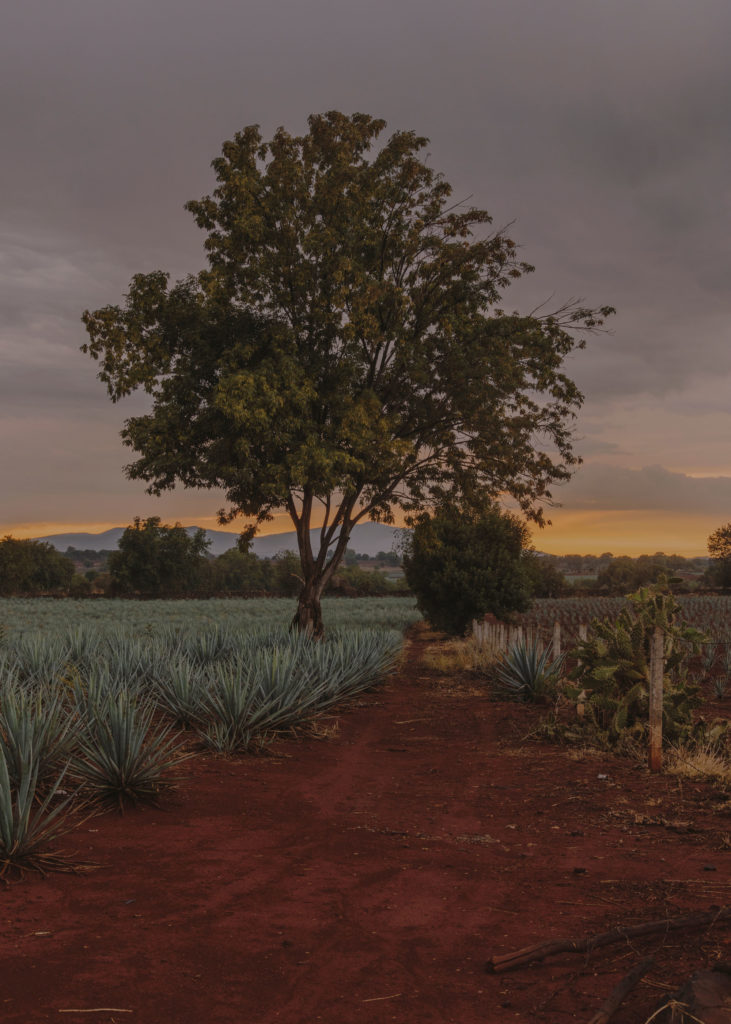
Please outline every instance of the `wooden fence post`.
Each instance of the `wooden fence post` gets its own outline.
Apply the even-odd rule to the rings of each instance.
[[[664,633],[660,627],[655,627],[651,642],[650,675],[649,708],[649,770],[658,773],[662,768],[662,725],[664,658]]]
[[[552,647],[552,651],[551,653],[552,659],[556,659],[560,657],[561,653],[561,629],[560,622],[556,620],[553,628]]]

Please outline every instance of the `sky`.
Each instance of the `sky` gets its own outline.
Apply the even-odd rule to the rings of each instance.
[[[551,525],[534,536],[535,547],[548,552],[705,554],[708,534],[731,518],[731,285],[729,240],[731,236],[731,7],[726,0],[432,0],[125,0],[26,0],[2,6],[0,22],[0,533],[23,537],[128,524],[136,514],[213,528],[224,497],[205,491],[176,490],[157,499],[123,475],[132,456],[118,438],[124,419],[143,408],[139,398],[112,405],[90,359],[82,353],[82,311],[121,302],[133,273],[164,269],[175,279],[204,267],[203,234],[182,206],[215,187],[210,163],[233,133],[256,122],[267,139],[279,125],[302,135],[308,114],[334,109],[383,117],[390,131],[407,128],[429,137],[429,163],[452,183],[455,196],[490,211],[496,227],[506,226],[536,271],[508,291],[504,305],[524,311],[573,298],[618,308],[608,333],[592,336],[567,369],[586,397],[576,424],[576,450],[585,460],[570,483],[555,489]],[[268,529],[289,529],[282,515]]]

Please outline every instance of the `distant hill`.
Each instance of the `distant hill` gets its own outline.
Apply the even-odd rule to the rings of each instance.
[[[374,557],[380,551],[390,551],[396,542],[407,530],[377,523],[367,522],[356,526],[351,535],[349,547],[359,553]],[[100,533],[68,533],[34,538],[49,543],[63,554],[69,546],[81,550],[103,551],[116,549],[124,527],[116,527]],[[297,551],[297,543],[295,531],[255,537],[251,550],[260,558],[270,558],[283,551]],[[212,542],[208,550],[212,555],[217,556],[236,546],[238,534],[226,531],[206,530],[206,538]],[[319,544],[319,528],[310,531],[314,547]],[[190,535],[198,528],[191,525],[185,529]]]
[[[69,546],[80,550],[93,550],[100,551],[113,550],[117,548],[119,539],[124,531],[123,527],[116,527],[100,533],[71,533],[39,537],[34,539],[49,543],[59,551],[64,552]]]

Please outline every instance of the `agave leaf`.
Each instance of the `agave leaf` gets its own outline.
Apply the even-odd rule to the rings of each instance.
[[[63,769],[43,799],[37,801],[37,766],[31,754],[24,762],[17,790],[12,787],[4,753],[0,750],[0,878],[12,867],[20,869],[31,868],[44,873],[48,870],[64,870],[70,867],[69,861],[52,850],[53,844],[72,827],[72,804],[77,794],[70,795],[62,802],[53,805],[67,771],[67,766]]]

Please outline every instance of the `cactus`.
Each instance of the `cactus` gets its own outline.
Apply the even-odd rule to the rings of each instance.
[[[650,662],[650,641],[655,628],[659,626],[665,634],[663,723],[664,736],[669,741],[677,741],[688,734],[692,726],[692,712],[701,702],[699,687],[690,682],[687,675],[687,663],[706,639],[702,633],[684,623],[679,615],[681,609],[669,589],[666,578],[653,585],[641,588],[630,596],[614,622],[595,620],[591,625],[587,639],[579,643],[572,653],[578,664],[571,677],[575,686],[567,692],[576,698],[584,690],[584,719],[603,733],[610,743],[615,743],[628,730],[641,737],[647,729]]]

